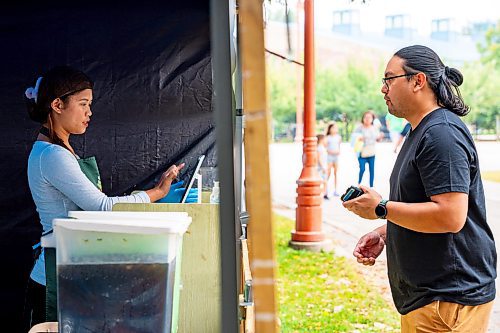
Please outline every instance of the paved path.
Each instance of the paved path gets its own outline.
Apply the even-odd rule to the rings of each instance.
[[[270,156],[273,204],[278,213],[294,218],[296,203],[296,181],[299,177],[302,165],[302,145],[295,143],[290,144],[272,144],[270,148]],[[355,262],[351,254],[359,237],[379,226],[381,221],[370,221],[359,218],[342,207],[339,199],[335,197],[330,200],[324,200],[323,211],[324,231],[326,235],[334,241],[336,253],[350,258]],[[375,181],[374,188],[386,198],[389,193],[389,178],[396,156],[392,151],[392,143],[379,143],[377,149],[377,155],[375,165]],[[498,251],[500,252],[500,246],[498,241],[500,237],[500,183],[484,182],[488,222],[495,236]],[[344,142],[341,149],[338,188],[342,190],[357,182],[358,164],[352,149],[348,144]],[[481,170],[500,170],[500,160],[498,156],[500,151],[500,143],[494,142],[477,142]],[[382,254],[376,265],[372,267],[365,267],[360,265],[359,271],[378,286],[385,297],[390,298],[387,278],[385,274],[386,270],[385,254]],[[497,288],[497,297],[491,319],[489,332],[500,332],[500,284]],[[368,174],[366,173],[362,183],[368,185]]]

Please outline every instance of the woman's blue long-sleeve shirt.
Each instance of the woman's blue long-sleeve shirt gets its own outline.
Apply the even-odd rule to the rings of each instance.
[[[150,203],[150,198],[144,191],[129,196],[109,197],[96,188],[80,169],[77,159],[66,149],[58,145],[42,141],[35,141],[28,160],[28,182],[40,219],[44,232],[52,230],[52,219],[67,217],[69,211],[77,210],[100,211],[109,211],[115,203]],[[40,255],[31,274],[31,278],[39,284],[45,285],[45,267],[44,256]]]

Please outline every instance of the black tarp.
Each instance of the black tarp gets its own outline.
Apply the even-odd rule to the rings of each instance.
[[[2,50],[0,54],[0,98],[1,104],[0,157],[1,196],[0,205],[0,254],[2,269],[0,285],[0,322],[16,322],[22,302],[24,283],[30,268],[29,256],[30,246],[39,236],[37,216],[27,183],[26,169],[27,159],[39,126],[28,117],[23,96],[26,88],[33,85],[39,75],[53,66],[64,64],[78,68],[87,73],[95,83],[91,123],[85,135],[72,137],[71,141],[77,153],[83,157],[95,155],[101,172],[104,193],[111,195],[122,195],[137,189],[150,188],[161,173],[172,163],[187,162],[189,167],[193,167],[199,154],[207,154],[206,165],[216,165],[214,123],[212,117],[212,84],[209,31],[209,1],[193,1],[165,1],[154,5],[137,2],[118,2],[112,5],[87,3],[81,5],[71,4],[54,5],[23,3],[3,7],[0,13],[0,31]]]

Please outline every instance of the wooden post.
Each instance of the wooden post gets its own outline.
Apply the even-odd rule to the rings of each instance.
[[[253,280],[253,292],[255,308],[255,332],[278,332],[275,281],[275,264],[273,230],[272,225],[269,160],[270,118],[267,106],[263,21],[262,0],[240,0],[239,12],[241,20],[239,37],[241,48],[243,87],[243,106],[245,118],[245,132],[244,136],[246,181],[246,190],[247,206],[250,218],[248,226],[248,233],[250,264]]]

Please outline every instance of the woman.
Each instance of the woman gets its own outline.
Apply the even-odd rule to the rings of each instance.
[[[361,143],[361,149],[358,153],[359,171],[358,184],[362,184],[361,183],[365,170],[366,163],[369,167],[370,177],[369,181],[370,187],[373,187],[374,181],[375,146],[377,141],[382,139],[383,135],[375,125],[374,127],[375,114],[370,110],[363,114],[360,127],[359,125],[353,133],[356,142]]]
[[[90,79],[82,72],[66,66],[53,68],[37,81],[35,87],[25,90],[30,118],[42,125],[28,160],[28,182],[40,219],[44,233],[52,231],[52,219],[66,217],[69,210],[83,210],[102,211],[111,210],[113,205],[118,202],[137,203],[147,203],[156,201],[168,194],[172,180],[177,177],[184,164],[171,166],[162,176],[157,185],[152,189],[127,196],[117,197],[108,197],[99,190],[100,184],[97,167],[94,160],[80,159],[75,153],[69,141],[70,134],[84,134],[92,116],[91,106],[93,98],[93,85]],[[54,320],[55,298],[46,286],[45,261],[47,256],[43,250],[37,260],[31,273],[27,291],[26,314],[30,326],[48,320]],[[48,313],[46,317],[46,296]]]
[[[333,195],[338,197],[337,187],[337,183],[338,163],[340,151],[340,146],[342,139],[338,132],[338,127],[337,123],[333,122],[327,128],[327,149],[328,155],[327,159],[328,165],[327,170],[328,168],[327,180],[329,180],[333,169],[334,183],[334,190]]]

